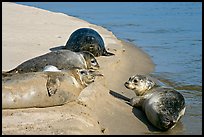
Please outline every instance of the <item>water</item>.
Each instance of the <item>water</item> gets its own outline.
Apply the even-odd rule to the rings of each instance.
[[[113,32],[118,38],[133,43],[150,55],[156,66],[155,71],[152,75],[156,77],[166,84],[178,89],[184,96],[186,100],[186,113],[181,122],[181,129],[173,134],[202,134],[202,59],[202,2],[126,2],[95,2],[53,2],[17,2],[17,3],[36,7],[56,12],[60,12],[80,18],[94,24],[102,26]]]

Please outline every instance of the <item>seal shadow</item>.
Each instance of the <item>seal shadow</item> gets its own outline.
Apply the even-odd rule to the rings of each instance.
[[[64,50],[65,48],[65,46],[64,45],[60,45],[49,49],[51,51]]]
[[[110,90],[109,93],[113,96],[119,99],[121,99],[125,101],[129,101],[128,102],[130,101],[130,99],[114,91]],[[130,105],[131,104],[129,104],[129,105]]]
[[[160,130],[151,124],[147,118],[146,115],[141,109],[133,107],[132,110],[132,111],[135,116],[136,117],[146,125],[149,131],[154,132],[161,132],[161,130]]]
[[[142,110],[138,108],[132,107],[129,101],[130,101],[130,98],[124,96],[112,90],[110,90],[109,93],[113,96],[119,99],[124,100],[126,104],[130,105],[132,108],[132,112],[135,116],[136,117],[141,121],[148,127],[149,131],[154,132],[160,132],[160,130],[152,125],[147,118],[145,114]]]

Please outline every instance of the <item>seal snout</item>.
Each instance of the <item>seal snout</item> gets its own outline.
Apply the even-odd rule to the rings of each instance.
[[[124,85],[126,88],[129,88],[129,85],[128,87],[129,83],[130,82],[125,82]]]
[[[132,82],[128,81],[124,83],[124,86],[128,89],[134,90],[135,88],[134,84]]]

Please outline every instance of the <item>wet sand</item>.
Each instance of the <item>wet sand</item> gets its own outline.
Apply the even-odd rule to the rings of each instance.
[[[136,95],[132,92],[124,87],[124,83],[132,74],[148,74],[154,71],[154,65],[150,57],[140,49],[130,44],[117,39],[113,33],[104,28],[87,22],[80,19],[63,14],[48,11],[32,7],[24,6],[12,3],[2,3],[2,17],[3,28],[2,35],[2,71],[6,71],[12,69],[26,60],[46,53],[59,47],[64,46],[72,32],[79,28],[85,27],[92,28],[99,32],[103,38],[107,49],[115,54],[115,56],[105,57],[97,57],[100,67],[100,72],[104,74],[104,77],[97,78],[96,81],[83,90],[78,98],[78,101],[65,104],[66,105],[61,106],[42,108],[16,109],[8,109],[2,110],[2,130],[3,134],[150,134],[156,130],[147,120],[144,114],[140,110],[133,108],[125,102],[128,99]]]

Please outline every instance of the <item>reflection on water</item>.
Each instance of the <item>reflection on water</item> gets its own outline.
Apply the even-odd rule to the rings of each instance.
[[[45,9],[57,12],[62,12],[85,20],[91,23],[99,25],[104,27],[111,31],[120,39],[131,42],[141,48],[151,56],[156,66],[155,72],[152,75],[160,80],[167,85],[175,88],[185,96],[187,106],[186,113],[181,122],[180,126],[175,127],[175,129],[169,134],[202,134],[202,66],[202,3],[200,2],[129,2],[125,3],[115,2],[80,3],[68,2],[57,2],[53,3],[49,2],[16,2],[22,4],[34,6]]]

